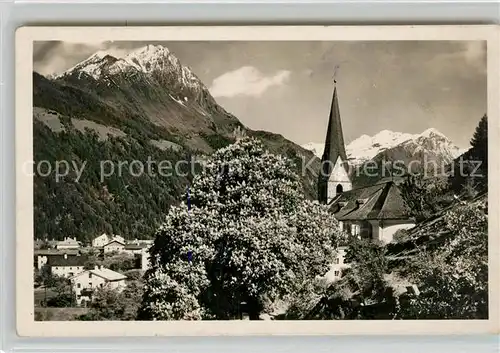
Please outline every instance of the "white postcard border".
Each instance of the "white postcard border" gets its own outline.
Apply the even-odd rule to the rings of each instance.
[[[488,25],[469,26],[465,25],[431,26],[188,26],[166,27],[21,27],[16,32],[15,68],[16,72],[15,98],[16,200],[16,307],[17,331],[20,336],[46,337],[125,336],[196,336],[301,335],[363,334],[367,335],[394,334],[403,335],[426,334],[462,334],[499,333],[499,251],[500,247],[499,236],[499,181],[500,160],[498,152],[500,138],[499,67],[499,27]],[[32,99],[33,41],[58,40],[72,42],[99,42],[112,40],[141,41],[279,41],[382,41],[405,40],[425,41],[432,40],[487,40],[488,70],[489,169],[489,320],[421,320],[305,321],[154,321],[149,322],[95,321],[90,322],[70,321],[34,321],[34,305],[32,257],[33,245],[33,190],[32,167],[33,154]]]

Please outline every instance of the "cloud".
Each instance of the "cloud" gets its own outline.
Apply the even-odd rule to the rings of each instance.
[[[285,84],[290,78],[291,72],[287,70],[281,70],[270,76],[266,76],[253,66],[245,66],[236,70],[228,72],[214,79],[209,90],[214,97],[232,97],[240,95],[253,96],[261,96],[265,91],[274,86],[279,86]]]
[[[120,59],[136,48],[113,42],[90,42],[84,43],[67,41],[63,42],[57,41],[49,41],[47,42],[35,42],[34,47],[34,70],[43,75],[59,74],[72,67],[79,62],[86,59],[97,51],[104,51],[110,55]]]

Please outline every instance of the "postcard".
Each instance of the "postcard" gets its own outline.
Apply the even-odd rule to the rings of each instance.
[[[498,333],[499,165],[499,46],[497,26],[330,26],[20,27],[16,34],[16,234],[17,328],[21,336],[156,336]]]

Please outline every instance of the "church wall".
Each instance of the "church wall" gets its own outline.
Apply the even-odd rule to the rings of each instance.
[[[369,223],[371,224],[372,228],[372,240],[381,240],[380,237],[381,230],[380,229],[379,221],[377,220],[370,220]]]
[[[415,223],[411,221],[384,220],[384,227],[380,227],[380,240],[385,243],[390,243],[393,239],[394,234],[399,230],[402,229],[408,229],[414,227]]]
[[[337,187],[340,183],[343,191],[348,191],[352,189],[352,184],[348,175],[344,167],[344,161],[339,157],[336,162],[328,180],[328,202],[332,200],[337,194]]]

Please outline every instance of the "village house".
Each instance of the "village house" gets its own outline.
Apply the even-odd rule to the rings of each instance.
[[[338,251],[333,264],[330,265],[330,269],[328,273],[327,273],[325,277],[329,282],[333,282],[339,280],[342,276],[343,270],[351,266],[347,263],[345,261],[346,252],[347,248],[346,246],[342,246],[337,249],[337,251]]]
[[[67,237],[62,241],[58,241],[56,245],[56,249],[76,249],[80,248],[80,244],[78,243],[76,239]]]
[[[321,168],[318,179],[318,202],[329,205],[329,208],[346,232],[351,235],[385,243],[391,242],[395,233],[400,229],[408,229],[414,227],[415,223],[404,203],[399,187],[392,181],[382,182],[366,187],[353,189],[344,142],[340,114],[337,91],[335,85],[330,113],[324,151],[321,162]]]
[[[134,244],[126,244],[124,247],[123,252],[128,253],[134,255],[140,255],[146,250],[148,246],[144,244],[138,244],[140,245]]]
[[[38,249],[34,251],[34,266],[39,270],[48,262],[49,257],[55,257],[64,255],[71,256],[79,256],[80,254],[79,250],[73,249],[55,250],[57,249]]]
[[[125,243],[121,241],[114,239],[108,243],[103,246],[103,251],[106,255],[106,253],[117,252],[123,252],[125,248]]]
[[[92,240],[92,247],[97,248],[102,247],[110,241],[109,237],[107,234],[103,233],[103,234],[97,237]]]
[[[90,301],[94,291],[99,288],[107,288],[113,290],[115,289],[120,291],[126,287],[126,276],[119,273],[103,267],[104,266],[95,266],[95,268],[91,270],[86,270],[77,274],[70,278],[77,301],[78,305],[81,305],[85,301]]]
[[[125,243],[125,239],[119,235],[115,235],[111,236],[106,234],[107,233],[103,233],[103,234],[97,237],[92,240],[92,247],[96,248],[100,248],[111,242],[112,240],[116,240],[122,243]]]
[[[84,271],[84,266],[87,260],[87,257],[82,255],[76,256],[69,256],[65,253],[64,255],[52,256],[48,258],[47,265],[50,269],[51,274],[62,277],[71,277],[83,271]]]

